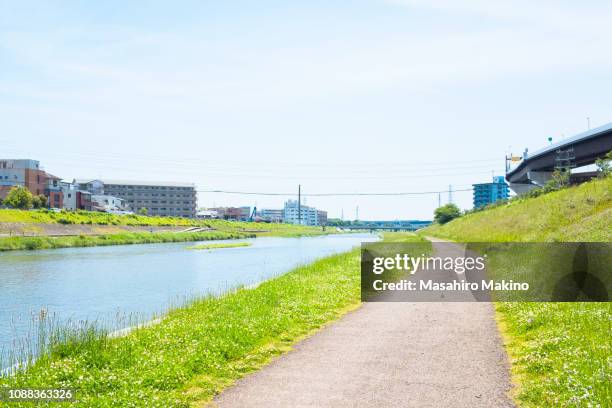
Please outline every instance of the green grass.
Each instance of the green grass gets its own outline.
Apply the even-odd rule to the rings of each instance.
[[[612,323],[612,311],[609,303],[507,303],[496,303],[497,316],[512,364],[512,373],[516,388],[513,394],[519,405],[530,407],[553,406],[584,407],[612,407]],[[612,241],[612,177],[534,198],[514,201],[509,205],[471,214],[441,226],[433,226],[422,231],[422,235],[431,235],[463,242],[547,242]]]
[[[611,324],[612,308],[610,303],[519,303],[501,302],[496,304],[500,324],[512,362],[512,374],[517,386],[515,395],[520,406],[535,407],[549,406],[560,407],[612,407],[612,387]]]
[[[348,311],[358,307],[360,298],[360,262],[359,249],[329,257],[299,268],[251,289],[244,288],[219,297],[208,297],[169,312],[158,324],[133,330],[125,337],[113,338],[94,328],[82,328],[76,334],[66,329],[56,336],[39,359],[27,369],[12,377],[0,378],[0,387],[71,387],[76,389],[81,406],[96,407],[188,407],[196,401],[205,402],[241,377],[263,366],[276,356],[290,349],[292,344]],[[414,235],[402,234],[400,239],[418,241],[422,240]]]
[[[186,249],[204,250],[219,249],[224,248],[228,248],[247,247],[253,244],[249,242],[240,242],[232,243],[229,242],[225,243],[202,244],[199,245],[190,246]]]
[[[431,235],[466,242],[505,242],[589,241],[612,242],[612,176],[602,180],[597,180],[574,187],[551,193],[535,198],[513,201],[508,205],[466,215],[441,226],[435,225],[422,230],[420,234]]]
[[[85,235],[61,237],[18,237],[0,238],[0,251],[19,250],[31,250],[65,248],[137,244],[156,243],[184,242],[229,239],[237,239],[253,237],[256,235],[249,233],[214,231],[205,231],[207,232],[153,233],[146,232],[136,233],[125,233],[94,236]]]

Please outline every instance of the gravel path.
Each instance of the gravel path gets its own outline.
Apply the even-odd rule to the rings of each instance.
[[[507,359],[495,324],[493,305],[489,303],[417,303],[389,302],[385,303],[364,303],[360,308],[295,346],[294,350],[280,357],[261,370],[240,380],[216,398],[212,406],[227,407],[513,407],[508,395],[511,387]]]

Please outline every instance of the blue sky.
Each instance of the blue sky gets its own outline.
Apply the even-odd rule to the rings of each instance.
[[[556,140],[585,130],[588,115],[593,127],[612,121],[612,55],[609,51],[612,10],[610,2],[498,2],[476,1],[364,1],[250,2],[223,1],[129,2],[54,2],[0,1],[0,156],[38,158],[48,171],[64,178],[89,177],[192,181],[200,188],[292,193],[300,182],[306,193],[428,191],[463,189],[503,172],[504,154],[543,147],[549,135]],[[307,203],[329,210],[331,216],[354,218],[357,204],[361,218],[430,218],[438,195],[398,197],[307,197]],[[280,207],[284,198],[199,194],[199,205],[250,205]],[[463,208],[471,208],[471,192],[456,192],[453,198]]]

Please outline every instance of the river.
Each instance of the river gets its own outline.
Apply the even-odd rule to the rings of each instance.
[[[253,246],[207,250],[186,249],[198,243],[173,243],[5,252],[0,254],[0,355],[13,355],[35,336],[37,328],[36,318],[42,310],[55,321],[62,323],[86,320],[117,330],[140,321],[146,321],[174,306],[179,306],[189,299],[209,293],[217,294],[244,285],[251,285],[284,273],[295,267],[335,253],[346,251],[363,242],[377,240],[376,236],[368,234],[339,234],[315,237],[291,238],[266,237],[243,240],[250,242]]]

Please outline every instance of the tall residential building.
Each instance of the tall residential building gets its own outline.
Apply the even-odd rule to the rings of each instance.
[[[313,207],[303,205],[299,206],[297,200],[289,200],[284,204],[283,221],[286,223],[308,225],[310,226],[325,225],[321,223],[327,221],[327,213],[324,211],[320,211]]]
[[[473,200],[474,208],[479,208],[494,203],[499,200],[504,200],[509,198],[509,188],[503,176],[493,177],[493,183],[482,183],[473,185]]]
[[[153,216],[168,216],[194,218],[196,214],[196,196],[195,185],[190,183],[160,182],[115,180],[74,180],[74,184],[78,185],[78,189],[88,191],[95,195],[106,195],[122,198],[132,211],[137,213],[143,209],[147,209],[147,214]]]
[[[48,202],[50,207],[62,208],[63,204],[63,196],[59,184],[59,178],[45,172],[41,166],[39,161],[28,159],[0,159],[0,199],[4,199],[13,186],[25,186],[33,195],[44,195],[49,198]]]

